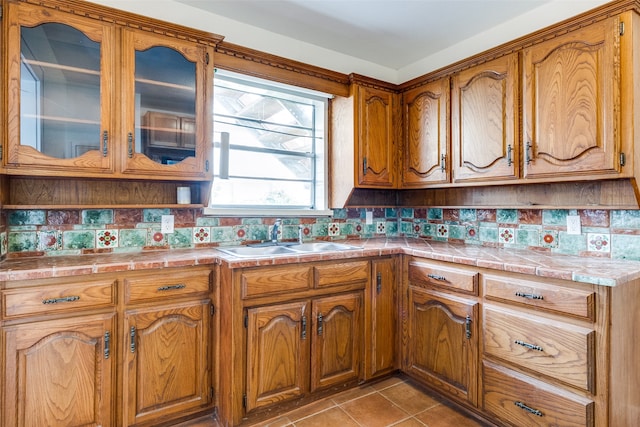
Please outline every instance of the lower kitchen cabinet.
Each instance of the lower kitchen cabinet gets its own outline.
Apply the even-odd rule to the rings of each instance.
[[[116,355],[114,351],[115,327],[115,312],[96,315],[80,315],[63,319],[47,320],[4,327],[2,332],[4,347],[2,423],[2,427],[29,426],[70,427],[79,426],[114,426]]]
[[[410,375],[419,379],[458,400],[465,401],[475,406],[477,402],[478,354],[478,304],[474,301],[466,300],[455,296],[445,295],[421,289],[408,288],[408,338],[404,370]]]
[[[214,317],[213,302],[217,297],[212,281],[212,269],[207,266],[164,269],[3,282],[0,290],[2,365],[2,410],[0,414],[0,427],[14,427],[147,426],[155,425],[213,409],[213,321]]]
[[[129,425],[157,421],[208,405],[211,399],[209,363],[209,347],[211,307],[209,300],[174,303],[170,305],[129,310],[125,314],[124,319],[123,362],[123,410],[124,424]]]

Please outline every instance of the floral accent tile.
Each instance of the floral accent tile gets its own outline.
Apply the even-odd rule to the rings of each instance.
[[[376,222],[376,233],[379,234],[385,234],[386,232],[386,222],[384,221],[380,221]]]
[[[544,248],[558,248],[558,230],[542,230],[540,234],[540,246]]]
[[[55,230],[38,231],[36,236],[37,246],[37,250],[42,251],[53,251],[58,250],[62,248],[62,235],[59,231]]]
[[[327,232],[328,236],[339,236],[340,234],[340,225],[337,223],[330,223],[327,229]]]
[[[469,225],[467,226],[466,227],[466,231],[465,240],[477,240],[479,239],[479,235],[477,227],[473,225]]]
[[[247,227],[245,226],[234,226],[233,228],[236,239],[234,240],[243,240],[246,238],[247,234]],[[208,228],[210,233],[211,227],[207,227]]]
[[[160,227],[155,228],[149,228],[148,231],[147,244],[152,247],[165,246],[167,245],[167,236],[160,231]]]
[[[610,234],[600,233],[587,233],[587,251],[609,253],[611,248],[610,241]]]
[[[193,243],[209,243],[211,240],[211,228],[209,227],[194,227],[193,230],[194,231],[193,236]]]
[[[499,227],[498,234],[499,232],[499,243],[506,244],[510,244],[515,243],[515,229],[513,228]]]
[[[436,227],[436,237],[444,238],[448,238],[449,234],[449,226],[446,224],[437,224]]]
[[[118,230],[96,230],[96,248],[114,248],[119,246]]]

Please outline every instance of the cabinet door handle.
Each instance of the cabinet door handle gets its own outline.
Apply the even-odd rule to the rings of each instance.
[[[507,148],[507,160],[508,166],[511,166],[512,164],[512,146],[509,144]]]
[[[319,313],[317,317],[317,332],[318,336],[321,336],[323,332],[323,317],[321,313]]]
[[[526,143],[525,157],[526,163],[527,165],[531,163],[531,154],[532,144],[529,142]]]
[[[543,348],[537,345],[531,344],[528,343],[520,340],[515,340],[514,343],[532,350],[543,351]]]
[[[376,278],[376,288],[377,294],[380,294],[382,291],[382,277],[381,272],[378,272]]]
[[[129,132],[127,137],[128,145],[128,158],[132,158],[133,156],[133,136],[132,132]]]
[[[162,291],[175,290],[187,288],[185,284],[174,284],[176,285],[172,285],[162,286],[157,288],[158,291]]]
[[[80,300],[80,296],[65,296],[67,297],[45,299],[41,302],[44,304],[54,304],[68,302],[72,302]]]
[[[136,345],[135,341],[136,337],[136,330],[135,326],[131,326],[130,331],[130,351],[131,353],[135,353],[136,349]]]
[[[367,159],[365,156],[363,159],[363,175],[366,175],[367,173]]]
[[[435,280],[442,281],[447,281],[446,277],[444,276],[432,274],[427,274],[427,278],[428,277]]]
[[[441,172],[445,172],[446,170],[446,154],[442,154],[441,157],[441,165],[440,163]]]
[[[545,415],[539,410],[532,408],[521,402],[515,400],[514,404],[518,407],[537,416],[541,417]]]
[[[307,320],[306,316],[302,316],[301,323],[301,339],[305,341],[306,337],[307,331],[306,333],[307,325]]]
[[[466,316],[465,323],[465,328],[466,338],[469,339],[470,339],[472,335],[471,326],[472,321],[470,316]]]
[[[542,300],[545,298],[541,295],[540,295],[528,293],[518,291],[514,293],[516,296],[528,299],[538,300]]]
[[[108,153],[108,132],[106,129],[104,132],[103,130],[102,141],[102,153],[103,157],[106,157]]]
[[[110,355],[110,332],[108,331],[106,331],[104,335],[104,357],[105,359],[109,359]]]

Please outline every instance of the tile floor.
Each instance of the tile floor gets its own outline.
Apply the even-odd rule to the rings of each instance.
[[[329,427],[333,426],[348,427],[480,427],[484,425],[460,413],[446,405],[436,398],[427,394],[402,376],[388,378],[378,383],[354,388],[308,405],[273,419],[252,425],[255,427]],[[220,427],[219,423],[213,419],[201,419],[176,426],[177,427]]]

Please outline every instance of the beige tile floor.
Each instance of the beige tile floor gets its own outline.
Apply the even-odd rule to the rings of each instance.
[[[354,388],[298,409],[273,419],[256,424],[252,427],[390,427],[482,427],[482,424],[456,411],[414,385],[403,377],[393,377],[374,384]],[[178,427],[217,427],[221,425],[214,419],[202,419],[182,424]]]

